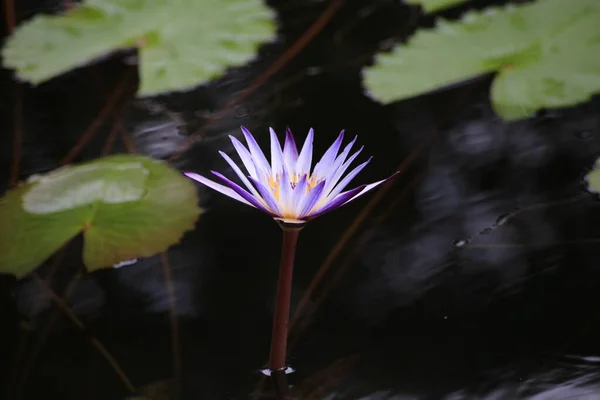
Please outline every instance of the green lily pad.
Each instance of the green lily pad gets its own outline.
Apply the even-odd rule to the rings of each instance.
[[[42,263],[65,243],[81,232],[84,237],[83,259],[88,271],[110,267],[125,260],[140,257],[147,257],[165,250],[171,245],[179,241],[185,231],[192,230],[200,212],[195,185],[178,171],[172,169],[164,162],[138,155],[116,155],[76,166],[67,166],[46,174],[31,176],[28,181],[7,192],[0,200],[0,272],[13,274],[19,277],[26,275]]]
[[[152,95],[164,92],[188,89],[221,75],[227,67],[243,65],[253,57],[259,44],[275,36],[274,13],[260,0],[89,0],[60,16],[39,15],[19,26],[7,41],[2,53],[4,66],[15,69],[18,78],[34,84],[38,84],[118,49],[138,47],[140,82],[138,95]]]
[[[600,194],[600,158],[596,163],[592,171],[591,171],[586,175],[585,180],[588,186],[588,191],[595,193]]]
[[[466,13],[459,22],[440,21],[435,29],[418,31],[408,44],[397,47],[392,53],[380,55],[376,65],[365,70],[365,88],[377,99],[383,102],[390,102],[408,98],[492,72],[499,72],[492,85],[491,98],[495,111],[506,120],[526,118],[539,109],[569,106],[589,100],[593,94],[600,92],[600,23],[600,2],[595,0],[538,0],[537,2]]]
[[[406,3],[410,4],[421,5],[425,12],[429,13],[445,9],[465,2],[469,0],[405,0]]]

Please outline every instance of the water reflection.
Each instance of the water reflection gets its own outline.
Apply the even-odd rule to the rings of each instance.
[[[360,178],[366,182],[393,171],[424,143],[428,145],[356,229],[351,226],[371,199],[362,200],[310,224],[299,244],[293,301],[297,306],[320,267],[328,267],[292,330],[289,361],[297,371],[289,376],[298,399],[490,399],[598,399],[600,344],[598,247],[600,214],[596,197],[582,194],[580,181],[600,153],[599,99],[570,110],[550,112],[530,121],[506,124],[498,120],[488,104],[488,82],[480,81],[386,107],[373,103],[361,89],[360,68],[385,41],[408,34],[410,12],[397,2],[380,0],[365,8],[364,2],[347,1],[336,20],[298,56],[228,115],[215,121],[214,116],[236,94],[248,87],[321,12],[326,2],[272,2],[281,11],[280,41],[261,49],[259,60],[193,92],[153,99],[142,107],[131,105],[132,81],[129,96],[84,147],[81,160],[101,155],[114,122],[122,119],[125,135],[116,135],[111,151],[122,152],[129,148],[166,159],[195,132],[194,146],[174,165],[203,173],[228,167],[215,154],[242,125],[266,134],[257,140],[265,145],[268,126],[306,132],[312,125],[318,133],[314,150],[321,153],[342,128],[361,137],[377,165]],[[277,227],[267,218],[199,188],[204,213],[195,231],[169,251],[179,324],[182,399],[223,399],[270,398],[269,385],[260,385],[269,343],[280,235]],[[2,346],[13,356],[1,358],[8,369],[17,372],[8,384],[21,399],[118,399],[128,393],[87,338],[56,310],[33,282],[2,279],[2,325],[12,328]],[[138,388],[174,377],[169,299],[160,256],[79,277],[66,299],[90,332],[105,343]],[[22,173],[27,175],[56,167],[93,119],[126,68],[118,58],[74,72],[38,88],[25,88],[25,137]],[[63,294],[81,266],[80,248],[76,244],[66,252],[52,287]],[[11,133],[4,126],[0,175],[8,178]],[[46,277],[53,260],[39,271]],[[61,322],[45,325],[54,317]]]

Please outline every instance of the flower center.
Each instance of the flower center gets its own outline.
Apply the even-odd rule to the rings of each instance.
[[[321,181],[315,175],[305,174],[295,174],[287,174],[287,181],[290,185],[293,190],[302,178],[302,177],[306,176],[307,185],[306,186],[306,194],[308,194],[311,190],[315,188],[317,184]],[[281,173],[274,175],[268,176],[268,181],[269,185],[273,192],[275,198],[278,202],[280,199],[281,183],[285,184],[285,181],[282,182],[282,175]]]

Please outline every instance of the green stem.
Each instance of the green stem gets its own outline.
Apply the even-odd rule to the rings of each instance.
[[[290,305],[292,285],[293,269],[296,246],[301,226],[291,226],[281,225],[283,232],[283,240],[278,281],[270,352],[269,367],[275,386],[279,398],[286,398],[287,386],[285,376],[287,343]]]
[[[283,240],[276,299],[272,335],[269,366],[271,371],[275,371],[285,369],[288,327],[294,259],[296,246],[300,229],[283,227]]]

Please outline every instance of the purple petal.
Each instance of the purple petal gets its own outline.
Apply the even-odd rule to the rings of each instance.
[[[256,190],[249,181],[238,166],[235,163],[227,154],[219,150],[219,154],[223,157],[243,183],[244,183],[253,196],[257,197],[261,197],[260,196]]]
[[[343,178],[339,184],[338,184],[334,188],[327,196],[328,199],[333,199],[350,183],[352,179],[357,176],[371,160],[374,157],[370,157],[369,159],[352,170],[348,175]]]
[[[189,178],[199,182],[209,187],[214,190],[223,194],[231,198],[253,207],[256,206],[243,198],[230,188],[210,180],[196,173],[190,172],[183,172],[183,174]]]
[[[313,173],[318,177],[325,177],[330,170],[335,160],[340,147],[343,140],[344,134],[344,130],[342,130],[335,141],[330,147],[324,154],[321,159],[316,165]]]
[[[269,164],[258,144],[250,132],[246,128],[242,126],[241,129],[244,136],[248,145],[249,150],[252,156],[252,159],[257,169],[264,173],[269,174],[271,173],[271,169]]]
[[[302,208],[298,214],[298,218],[300,219],[304,218],[307,214],[309,214],[321,198],[326,182],[322,181],[314,188],[313,188],[305,198]]]
[[[306,191],[307,189],[307,175],[303,174],[300,179],[297,183],[293,190],[292,197],[292,208],[294,215],[299,215],[300,210],[302,206],[307,195]]]
[[[276,175],[281,173],[283,168],[283,153],[279,141],[275,132],[272,128],[269,128],[270,133],[271,149],[271,164],[272,174]]]
[[[348,203],[365,194],[374,188],[396,176],[399,172],[397,172],[385,179],[371,184],[366,185],[362,191],[352,197],[342,204],[342,206]]]
[[[285,165],[280,182],[280,195],[279,199],[280,209],[283,215],[288,214],[293,212],[293,192],[290,181],[288,172]]]
[[[236,193],[248,202],[253,205],[257,208],[267,213],[272,214],[270,210],[261,202],[262,198],[260,200],[254,197],[249,193],[234,182],[230,180],[221,174],[215,171],[210,171],[219,179]]]
[[[230,138],[234,147],[238,154],[241,160],[248,172],[250,176],[257,178],[258,176],[253,160],[251,155],[244,145],[236,138],[230,135]]]
[[[333,172],[331,177],[329,177],[329,182],[326,189],[326,193],[330,193],[341,177],[350,165],[356,158],[361,152],[363,150],[364,146],[363,146],[346,161]]]
[[[342,193],[330,202],[325,204],[324,206],[312,213],[306,216],[312,219],[316,217],[341,206],[353,198],[364,189],[365,189],[367,185],[362,185],[358,187],[350,190],[346,192]]]
[[[309,131],[301,151],[296,164],[295,172],[298,174],[309,174],[312,160],[313,146],[314,130],[311,128]]]
[[[256,186],[258,190],[261,194],[268,207],[271,211],[272,214],[281,215],[281,211],[279,207],[278,203],[271,190],[264,185],[259,181],[251,177],[252,181]]]
[[[343,164],[347,157],[351,149],[356,141],[358,137],[359,136],[355,136],[353,140],[349,143],[335,160],[333,165],[333,169],[336,170],[339,166]],[[362,148],[358,151],[362,150]]]
[[[295,173],[295,169],[298,158],[298,154],[296,144],[291,130],[288,127],[286,130],[286,135],[284,147],[283,151],[283,155],[285,166],[288,172],[292,174]]]

